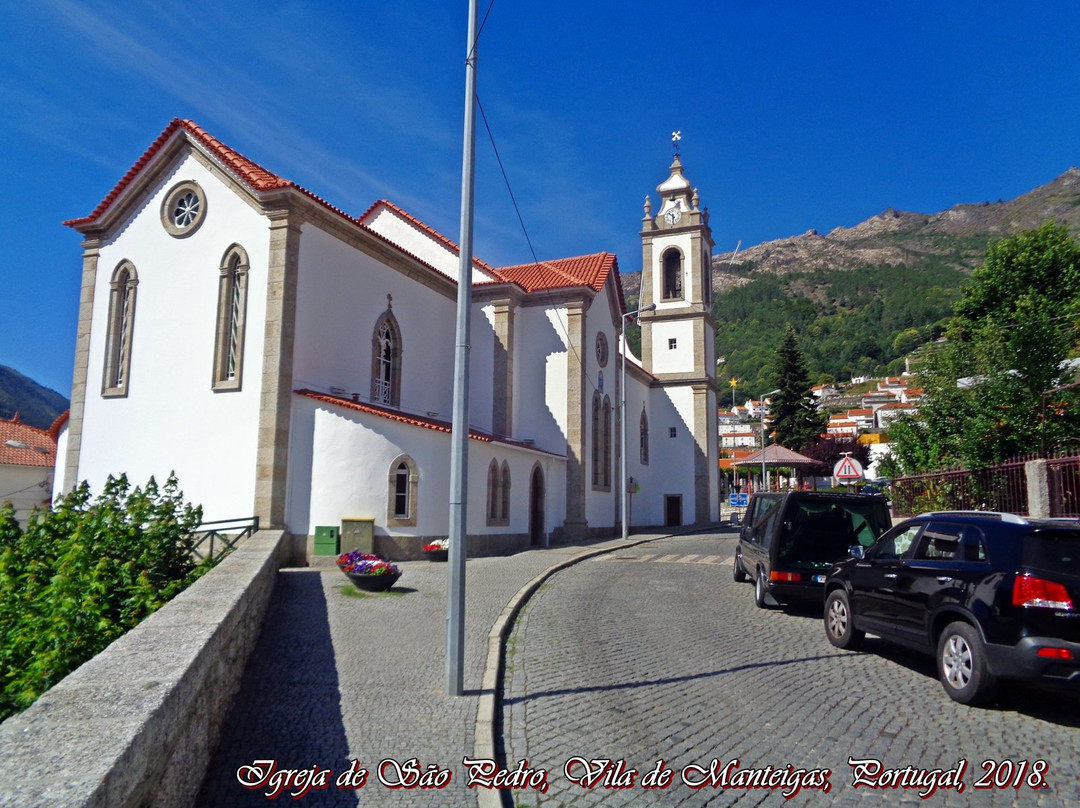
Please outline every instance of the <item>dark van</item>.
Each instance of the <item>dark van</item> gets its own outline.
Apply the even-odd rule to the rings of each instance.
[[[849,548],[854,545],[869,546],[892,525],[887,501],[884,496],[810,491],[794,491],[783,493],[756,493],[749,501],[734,559],[733,577],[737,583],[751,579],[754,583],[756,604],[762,608],[800,600],[822,600],[824,577],[833,563],[849,557]]]

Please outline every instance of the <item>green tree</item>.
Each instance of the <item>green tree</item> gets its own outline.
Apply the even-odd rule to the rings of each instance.
[[[978,468],[1048,446],[1073,442],[1080,433],[1080,406],[1075,389],[1058,389],[1074,379],[1063,370],[1063,361],[1076,349],[1080,309],[1080,246],[1065,229],[1049,222],[1041,227],[1001,240],[988,249],[986,261],[963,290],[945,334],[949,341],[929,352],[919,369],[919,382],[926,392],[917,414],[898,419],[890,428],[895,463],[907,473],[956,465]]]
[[[813,439],[820,435],[824,427],[824,418],[817,410],[813,400],[812,388],[804,354],[799,348],[794,327],[788,325],[774,359],[772,380],[779,392],[774,396],[770,408],[772,415],[770,422],[777,443],[795,451],[800,451]]]

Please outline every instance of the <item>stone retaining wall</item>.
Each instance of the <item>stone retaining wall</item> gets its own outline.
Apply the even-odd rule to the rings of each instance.
[[[97,808],[187,808],[193,803],[250,654],[258,638],[279,567],[292,563],[295,550],[288,533],[264,530],[251,536],[217,567],[176,598],[53,687],[25,711],[0,724],[0,803],[2,807]]]

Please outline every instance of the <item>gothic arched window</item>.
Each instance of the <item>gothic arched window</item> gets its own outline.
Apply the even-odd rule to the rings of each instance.
[[[648,420],[646,412],[643,408],[641,415],[639,428],[640,434],[640,463],[647,466],[649,462],[649,443]]]
[[[111,279],[107,327],[103,385],[102,396],[123,396],[127,394],[130,373],[134,315],[138,280],[135,268],[129,261],[122,261],[115,270]]]
[[[401,455],[391,463],[388,478],[388,501],[387,526],[415,526],[417,518],[418,470],[414,461],[407,455]]]
[[[509,523],[510,513],[510,494],[511,486],[510,471],[508,463],[504,460],[502,463],[500,473],[500,517],[504,523]]]
[[[373,337],[372,380],[371,399],[373,403],[391,406],[398,406],[400,402],[401,360],[402,351],[400,331],[393,313],[388,311],[379,318]]]
[[[488,519],[487,517],[488,524],[492,524],[498,521],[500,517],[499,509],[500,505],[500,481],[499,468],[497,460],[493,458],[489,465],[487,483],[487,499],[488,505],[487,509]]]
[[[238,390],[241,386],[249,266],[246,252],[239,245],[234,245],[225,254],[219,272],[219,291],[216,329],[213,389],[218,390]]]
[[[601,415],[602,401],[599,392],[595,392],[592,401],[591,426],[591,437],[592,483],[593,487],[599,487],[601,483]]]
[[[610,397],[605,396],[603,400],[602,427],[602,480],[601,485],[606,488],[610,488],[611,482],[612,456],[611,428],[612,416],[612,407]]]

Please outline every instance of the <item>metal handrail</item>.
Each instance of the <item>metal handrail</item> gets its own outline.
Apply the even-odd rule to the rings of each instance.
[[[193,543],[191,549],[192,554],[200,562],[210,558],[212,564],[216,564],[237,546],[241,542],[259,530],[259,516],[210,521],[200,524],[193,536],[198,538]],[[236,534],[224,533],[217,527],[206,530],[208,526],[220,526],[223,525],[233,525],[240,530]],[[209,541],[208,553],[204,554],[199,549]],[[215,540],[220,541],[221,546],[215,555]]]

